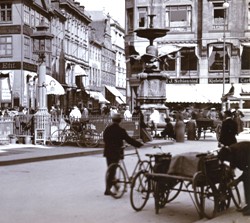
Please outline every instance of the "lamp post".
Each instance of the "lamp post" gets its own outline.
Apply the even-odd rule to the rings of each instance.
[[[36,138],[36,134],[42,136],[43,143],[45,143],[46,132],[46,128],[48,128],[48,124],[50,115],[49,115],[47,106],[46,83],[46,54],[52,53],[51,52],[51,44],[53,36],[48,30],[49,28],[45,23],[44,18],[42,18],[41,22],[36,28],[37,30],[33,32],[31,36],[33,40],[33,53],[38,55],[39,70],[38,71],[38,101],[37,112],[34,117],[34,121],[35,137]],[[36,131],[41,131],[37,133]],[[35,143],[36,145],[36,140],[35,138]]]
[[[223,30],[223,89],[222,98],[225,94],[225,78],[226,62],[226,57],[225,59],[226,55],[225,53],[226,49],[226,33],[225,35],[226,29],[226,20],[227,12],[226,14],[228,7],[229,9],[229,4],[227,0],[225,0],[223,4],[224,15]],[[225,110],[225,102],[222,102],[222,110]]]

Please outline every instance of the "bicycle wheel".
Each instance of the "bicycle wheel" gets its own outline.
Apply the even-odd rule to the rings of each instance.
[[[64,130],[59,130],[61,129],[54,131],[50,136],[50,144],[54,146],[61,146],[65,143],[66,139],[66,135]]]
[[[237,209],[241,209],[243,205],[242,202],[240,192],[238,188],[238,186],[233,186],[229,189],[231,189],[230,192],[231,197],[233,201],[233,202],[235,205]]]
[[[122,167],[118,164],[114,163],[109,166],[106,172],[106,185],[107,185],[110,178],[110,177],[114,178],[112,180],[112,185],[110,189],[114,198],[118,198],[122,197],[126,190],[126,176],[124,171]]]
[[[140,162],[139,167],[139,171],[143,170],[144,171],[151,173],[152,171],[151,165],[149,161],[148,160],[144,160]]]
[[[207,180],[205,175],[201,172],[200,171],[196,173],[195,174],[193,178],[193,184],[194,196],[196,204],[200,217],[205,217],[209,219],[215,217],[217,210],[217,206],[218,204],[214,189],[212,188],[210,184]]]
[[[183,181],[174,179],[169,179],[167,183],[166,182],[165,191],[165,202],[164,207],[165,205],[165,204],[170,202],[172,201],[178,196],[182,189],[183,183]]]
[[[150,192],[150,181],[147,177],[147,171],[142,170],[138,172],[133,179],[131,186],[130,195],[130,202],[132,207],[135,211],[139,211],[143,209],[147,202],[149,198]]]
[[[82,133],[82,137],[84,137],[84,142],[87,147],[89,147],[93,148],[99,145],[100,138],[100,134],[95,130],[85,130],[83,134]]]

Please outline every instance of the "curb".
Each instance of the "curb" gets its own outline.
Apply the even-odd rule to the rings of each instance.
[[[15,158],[11,160],[6,160],[0,161],[0,166],[16,165],[21,164],[33,162],[47,161],[51,160],[60,159],[72,158],[76,157],[101,154],[103,153],[103,148],[95,148],[95,150],[93,150],[77,152],[68,153],[54,154],[53,155],[49,154],[37,156],[35,153],[32,157],[20,158]],[[160,140],[157,142],[153,142],[153,141],[146,144],[144,144],[143,148],[151,147],[155,145],[160,145],[173,144],[173,142],[171,141],[164,141]],[[128,147],[128,150],[130,150],[130,147]]]

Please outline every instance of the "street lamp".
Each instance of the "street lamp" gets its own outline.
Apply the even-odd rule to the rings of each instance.
[[[228,7],[229,9],[229,4],[227,0],[225,0],[223,4],[224,15],[223,30],[223,89],[222,98],[224,97],[225,93],[225,78],[226,62],[226,53],[225,55],[226,48],[225,44],[226,40],[226,33],[225,35],[226,29],[226,20],[227,12],[226,14]],[[224,111],[225,107],[224,102],[222,102],[222,108]]]
[[[33,40],[33,52],[38,55],[39,70],[38,71],[38,101],[37,112],[34,116],[35,141],[35,145],[36,143],[36,138],[41,138],[41,140],[45,145],[46,131],[48,127],[47,123],[48,125],[50,115],[49,115],[47,106],[46,83],[46,54],[50,54],[51,52],[51,44],[53,36],[48,30],[49,28],[45,23],[44,18],[42,18],[41,22],[36,28],[36,29],[31,36]]]

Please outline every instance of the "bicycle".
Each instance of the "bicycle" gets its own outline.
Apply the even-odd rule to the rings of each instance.
[[[65,119],[66,125],[63,129],[59,129],[54,131],[50,136],[50,144],[56,146],[61,146],[68,142],[76,143],[80,147],[88,146],[86,147],[95,147],[99,144],[100,138],[100,136],[95,129],[92,128],[92,124],[87,122],[73,121]]]
[[[235,176],[234,171],[230,166],[223,162],[220,162],[218,158],[218,153],[219,149],[203,154],[198,155],[204,160],[204,164],[203,168],[194,175],[193,180],[193,184],[194,196],[196,203],[199,208],[201,215],[209,219],[214,217],[217,213],[225,210],[229,208],[232,199],[234,204],[239,210],[241,208],[242,204],[240,193],[237,185],[232,185],[230,184],[234,179]]]
[[[132,183],[133,178],[136,174],[138,170],[146,169],[148,167],[148,163],[144,161],[142,161],[140,155],[138,151],[138,148],[134,147],[136,152],[132,153],[128,153],[123,155],[122,156],[118,163],[114,163],[110,165],[109,166],[106,172],[105,181],[107,185],[107,183],[110,176],[110,175],[114,175],[114,177],[112,181],[112,185],[111,189],[112,193],[111,196],[117,199],[122,197],[124,193],[125,193],[127,189],[127,185]],[[136,155],[137,157],[137,161],[131,175],[129,175],[124,159],[125,156],[129,156],[132,155]],[[123,152],[127,146],[128,147],[127,145],[122,148]]]
[[[139,211],[143,209],[147,202],[150,196],[150,193],[154,193],[154,188],[155,186],[153,181],[148,178],[148,173],[166,173],[168,169],[171,159],[172,155],[169,153],[165,153],[162,151],[161,153],[153,154],[145,154],[149,157],[149,161],[144,161],[144,165],[146,168],[138,172],[134,178],[131,185],[130,198],[130,202],[132,207],[135,211]],[[177,197],[181,190],[182,186],[182,182],[176,181],[178,180],[173,180],[171,185],[171,189],[167,190],[163,195],[159,205],[162,207],[167,203],[173,200]],[[156,146],[152,147],[161,149],[161,146]]]

